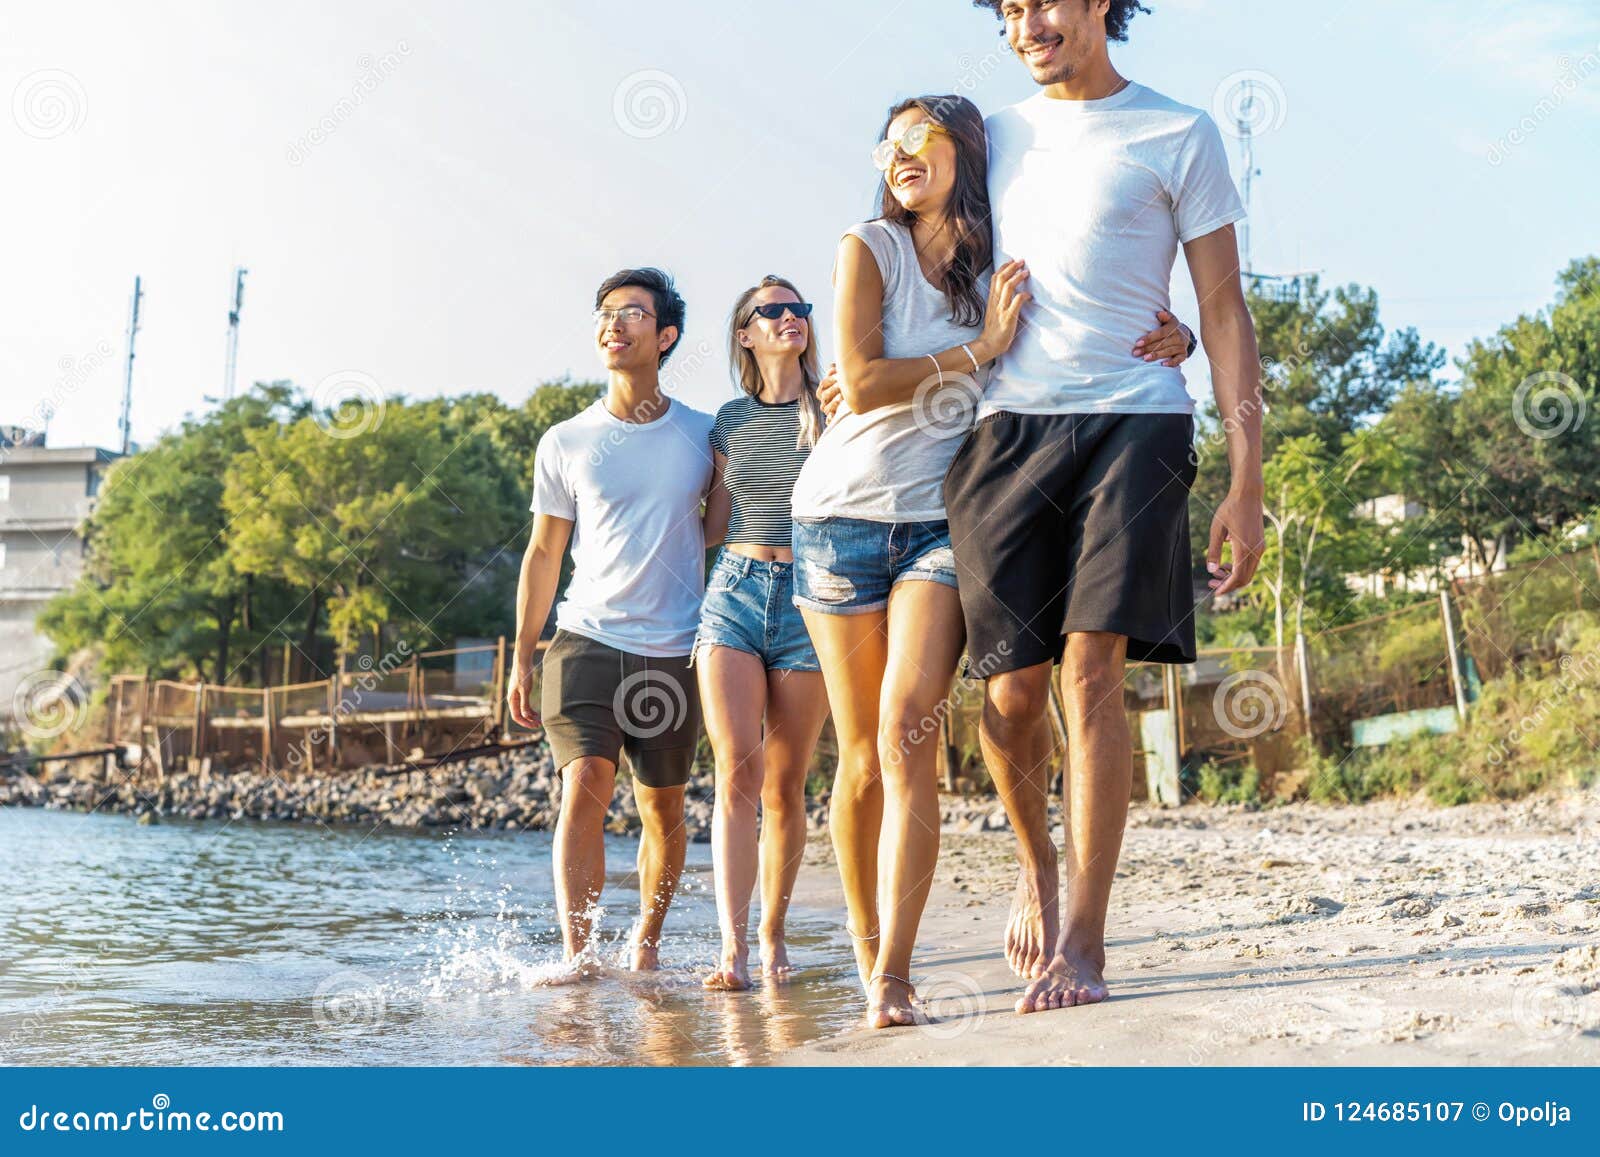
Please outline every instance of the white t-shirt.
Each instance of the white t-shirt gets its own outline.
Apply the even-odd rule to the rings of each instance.
[[[796,482],[792,500],[794,517],[843,517],[882,522],[943,521],[946,517],[942,491],[943,476],[974,420],[983,380],[970,374],[944,373],[942,390],[936,364],[927,361],[928,382],[913,401],[878,408],[859,416],[842,406],[817,441]],[[881,330],[885,358],[923,358],[976,340],[983,325],[964,326],[953,322],[947,294],[928,281],[918,262],[909,227],[875,219],[852,227],[847,233],[862,240],[873,254],[884,283]],[[987,298],[990,274],[986,269],[976,283],[980,297]]]
[[[574,521],[571,545],[575,571],[555,611],[557,627],[634,654],[650,657],[684,656],[692,650],[704,588],[704,539],[701,507],[712,480],[713,460],[710,439],[713,417],[673,400],[663,416],[646,423],[626,423],[609,412],[602,398],[579,414],[548,429],[537,446],[532,511]]]
[[[1133,83],[1108,98],[1086,101],[1051,99],[1042,93],[987,118],[990,196],[995,228],[996,266],[1019,257],[1028,263],[1032,298],[1014,346],[996,363],[978,417],[998,412],[1045,413],[1109,412],[1190,413],[1194,409],[1181,370],[1143,361],[1130,352],[1135,340],[1156,326],[1155,312],[1169,307],[1169,284],[1178,246],[1244,217],[1217,127],[1206,114]]]

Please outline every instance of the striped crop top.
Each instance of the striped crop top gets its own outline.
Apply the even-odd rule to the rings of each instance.
[[[713,448],[728,458],[722,478],[731,498],[731,513],[726,542],[787,548],[791,545],[791,497],[796,479],[811,450],[797,446],[800,426],[800,402],[768,403],[743,394],[724,404],[717,413],[711,437]]]

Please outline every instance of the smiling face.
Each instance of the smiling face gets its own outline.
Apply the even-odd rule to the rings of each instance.
[[[606,370],[628,373],[645,372],[658,366],[661,354],[671,347],[677,331],[670,327],[658,329],[654,298],[649,290],[638,286],[622,286],[605,295],[599,308],[607,310],[620,310],[633,306],[643,311],[645,316],[634,324],[616,318],[596,326],[596,344]]]
[[[791,312],[786,312],[776,321],[756,315],[737,331],[737,339],[740,345],[753,351],[758,357],[771,354],[791,354],[797,358],[805,351],[810,339],[810,319],[799,319]],[[745,316],[750,316],[758,305],[783,303],[799,303],[802,299],[793,291],[783,286],[771,285],[760,288],[745,306]]]
[[[1005,0],[1001,8],[1007,40],[1013,51],[1028,69],[1036,84],[1043,86],[1061,83],[1071,79],[1097,51],[1104,51],[1106,32],[1105,22],[1106,0]]]
[[[949,201],[956,182],[957,158],[955,142],[948,133],[932,133],[920,155],[910,156],[897,149],[891,166],[885,174],[888,189],[897,202],[907,211],[920,216],[942,212]],[[912,126],[924,122],[937,123],[920,107],[909,107],[893,119],[884,139],[896,140]]]

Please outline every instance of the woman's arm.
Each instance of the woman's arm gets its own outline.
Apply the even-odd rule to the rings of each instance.
[[[1189,357],[1196,343],[1193,333],[1168,310],[1157,310],[1158,328],[1143,335],[1132,347],[1132,353],[1147,362],[1159,361],[1166,367],[1176,367]]]
[[[980,366],[1003,354],[1014,338],[1021,308],[1032,296],[1020,290],[1028,275],[1024,263],[1014,260],[996,271],[991,282],[989,305],[983,332],[969,344],[972,357],[959,345],[927,357],[893,359],[884,357],[882,331],[884,283],[876,261],[865,243],[851,234],[841,240],[836,267],[836,339],[839,347],[840,391],[844,404],[858,415],[885,406],[912,401],[931,376],[972,374],[974,357]]]
[[[714,451],[714,472],[711,486],[706,498],[702,523],[706,549],[722,545],[726,539],[731,513],[731,496],[725,484],[724,475],[728,459],[721,451]]]

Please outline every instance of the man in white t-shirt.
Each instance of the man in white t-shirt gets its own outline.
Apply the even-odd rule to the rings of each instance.
[[[1001,18],[1009,44],[1043,91],[987,119],[996,264],[1024,259],[1032,297],[1013,347],[996,363],[975,427],[946,475],[945,494],[972,667],[987,676],[981,735],[986,761],[1018,836],[1020,873],[1005,945],[1013,970],[1032,981],[1016,1010],[1030,1013],[1105,999],[1105,921],[1130,798],[1133,751],[1122,696],[1126,660],[1187,664],[1195,655],[1187,503],[1195,472],[1192,405],[1180,371],[1143,351],[1129,354],[1157,311],[1167,309],[1171,270],[1181,245],[1198,295],[1201,331],[1227,436],[1232,486],[1213,517],[1207,566],[1218,594],[1238,590],[1251,579],[1263,548],[1259,365],[1254,332],[1242,290],[1233,222],[1244,216],[1219,135],[1210,118],[1118,75],[1106,42],[1124,39],[1137,0],[974,0]],[[1057,858],[1046,821],[1050,743],[1045,714],[1057,661],[1068,732],[1066,910],[1060,915]]]
[[[680,339],[686,309],[668,274],[648,268],[622,271],[605,280],[596,295],[595,342],[609,377],[607,394],[583,412],[547,430],[536,450],[532,533],[519,582],[517,632],[507,705],[518,724],[544,728],[563,786],[553,850],[556,895],[567,958],[582,975],[592,962],[593,924],[605,876],[604,826],[621,754],[627,753],[642,827],[638,856],[642,914],[632,934],[632,968],[656,969],[661,929],[685,860],[684,791],[691,776],[701,715],[696,682],[689,666],[704,584],[703,501],[712,481],[711,417],[662,394],[658,372]],[[537,645],[556,594],[562,559],[570,540],[574,571],[556,611],[557,631],[543,658],[540,710],[531,703]]]

